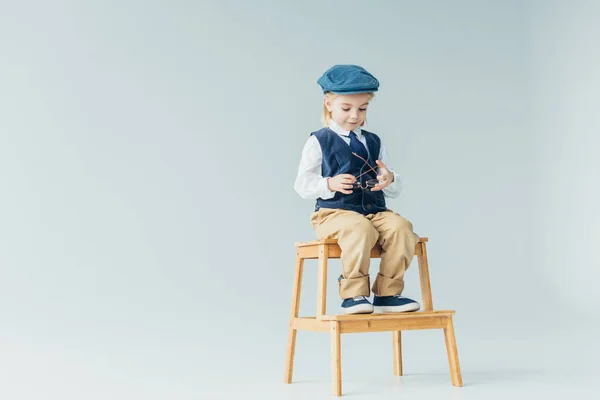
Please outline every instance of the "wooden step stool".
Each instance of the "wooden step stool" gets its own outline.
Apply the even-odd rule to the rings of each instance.
[[[415,254],[418,258],[418,262],[422,296],[422,311],[399,313],[343,315],[326,315],[327,262],[331,258],[340,258],[342,252],[335,239],[328,239],[296,243],[296,261],[286,357],[285,382],[289,384],[292,380],[296,335],[297,330],[330,332],[331,347],[332,395],[341,396],[341,368],[340,337],[342,333],[378,332],[389,331],[393,332],[393,354],[394,374],[401,377],[403,373],[402,364],[401,331],[406,330],[433,329],[442,328],[444,332],[452,384],[456,386],[463,386],[453,324],[454,310],[434,311],[430,286],[426,246],[429,238],[423,237],[416,246]],[[318,259],[318,281],[316,317],[298,317],[304,259]],[[381,258],[382,248],[377,244],[371,252],[371,258]]]

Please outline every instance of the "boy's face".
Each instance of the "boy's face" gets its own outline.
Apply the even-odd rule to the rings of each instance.
[[[332,114],[331,119],[345,130],[353,130],[362,125],[365,120],[367,111],[367,107],[372,96],[370,93],[358,93],[360,94],[339,95],[331,102],[325,97],[325,105]]]

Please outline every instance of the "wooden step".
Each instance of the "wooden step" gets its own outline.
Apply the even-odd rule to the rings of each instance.
[[[438,311],[420,311],[414,312],[392,313],[384,313],[380,314],[376,313],[369,314],[333,315],[324,315],[316,318],[323,321],[341,321],[364,320],[398,319],[411,319],[416,318],[439,317],[447,317],[455,314],[455,310],[442,310]]]
[[[338,243],[338,239],[318,239],[320,240],[308,241],[296,242],[293,244],[297,247],[299,247],[316,246],[321,244],[330,245],[334,245]],[[419,242],[428,242],[428,237],[420,237]]]
[[[332,324],[338,324],[340,333],[376,332],[446,328],[450,322],[455,312],[454,310],[445,310],[441,311],[430,311],[399,313],[375,314],[339,315],[326,315],[319,317],[297,317],[292,320],[292,329],[325,332],[331,329]]]

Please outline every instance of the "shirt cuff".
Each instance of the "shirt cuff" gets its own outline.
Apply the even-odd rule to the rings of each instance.
[[[390,183],[390,185],[385,189],[389,188],[390,190],[394,190],[397,188],[397,184],[398,180],[399,179],[397,175],[394,171],[390,170],[390,172],[394,175],[394,179],[392,183]]]
[[[384,194],[388,197],[393,198],[397,197],[399,194],[400,185],[399,184],[399,177],[394,171],[390,170],[390,172],[394,175],[394,179],[392,183],[382,190]]]
[[[332,192],[328,187],[327,181],[328,177],[324,177],[319,181],[318,185],[319,191],[318,189],[319,197],[324,200],[325,200],[333,198],[335,196],[335,192]]]

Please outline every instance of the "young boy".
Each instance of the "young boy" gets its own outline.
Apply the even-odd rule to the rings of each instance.
[[[339,279],[339,289],[344,314],[417,311],[420,307],[417,301],[401,296],[404,287],[404,273],[411,263],[419,236],[414,233],[412,224],[400,215],[386,208],[385,197],[396,198],[401,190],[398,176],[387,166],[389,161],[387,152],[378,136],[361,128],[365,122],[369,102],[379,87],[379,81],[363,68],[355,65],[335,65],[324,73],[318,81],[324,93],[323,123],[325,127],[311,134],[304,147],[294,188],[301,197],[316,200],[315,212],[311,216],[311,222],[319,239],[336,237],[340,246],[343,272]],[[374,295],[373,303],[369,302],[370,290],[369,266],[371,250],[377,242],[383,249],[379,273],[372,287]]]

